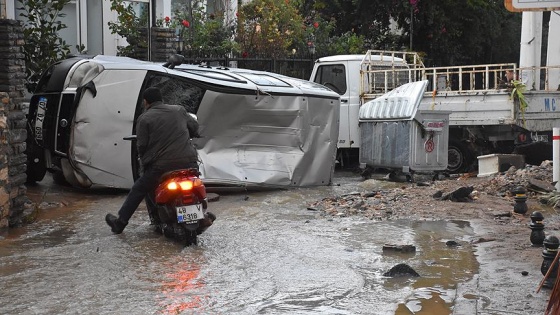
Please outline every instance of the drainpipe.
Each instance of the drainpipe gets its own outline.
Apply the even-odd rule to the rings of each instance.
[[[556,191],[560,191],[560,128],[556,127],[557,128],[553,128],[553,182],[556,182],[555,186],[556,190]]]

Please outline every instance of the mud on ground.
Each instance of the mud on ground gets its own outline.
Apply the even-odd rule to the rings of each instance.
[[[478,177],[474,174],[465,174],[433,181],[429,179],[425,181],[415,179],[413,183],[408,182],[394,183],[393,187],[385,189],[375,189],[374,181],[379,179],[364,180],[360,185],[363,191],[339,196],[332,196],[311,202],[308,206],[310,210],[316,210],[327,216],[361,216],[376,220],[410,219],[427,220],[468,220],[476,227],[476,234],[470,241],[474,246],[480,265],[479,273],[471,282],[463,285],[462,292],[455,303],[455,314],[544,314],[551,289],[541,288],[540,293],[536,292],[543,277],[541,270],[543,246],[531,244],[530,216],[535,210],[544,214],[545,235],[560,237],[559,193],[553,192],[552,177],[552,162],[546,161],[538,166],[529,166],[518,170],[513,167],[506,172],[487,177]],[[513,190],[518,187],[522,187],[526,190],[527,202],[527,212],[523,214],[514,212],[515,196]],[[458,201],[449,194],[461,188],[467,188],[468,196]]]
[[[322,212],[328,216],[361,216],[376,220],[403,219],[421,219],[482,220],[494,230],[495,237],[501,235],[496,230],[516,230],[521,227],[529,240],[530,231],[529,226],[531,214],[535,211],[543,213],[545,217],[544,223],[547,231],[551,232],[560,230],[560,216],[556,210],[560,210],[560,194],[553,192],[552,177],[552,162],[546,161],[539,166],[528,165],[526,168],[517,170],[513,167],[506,172],[487,177],[478,177],[474,174],[463,174],[459,176],[452,176],[437,180],[420,181],[395,183],[393,187],[382,189],[375,189],[377,179],[364,180],[359,186],[365,191],[351,193],[339,196],[330,196],[310,203],[308,208]],[[515,199],[515,190],[520,187],[525,189],[527,212],[523,214],[514,211]]]

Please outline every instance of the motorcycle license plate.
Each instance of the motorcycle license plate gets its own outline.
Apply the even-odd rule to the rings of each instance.
[[[201,204],[197,204],[199,205],[193,205],[176,207],[178,223],[182,223],[187,222],[196,221],[204,218],[203,210]]]

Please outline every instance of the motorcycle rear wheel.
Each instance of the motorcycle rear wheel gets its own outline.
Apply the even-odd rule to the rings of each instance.
[[[177,235],[179,241],[185,245],[186,246],[197,245],[198,239],[196,230],[192,231],[188,229],[182,224],[180,226],[181,230],[182,228],[182,233],[179,235]]]
[[[178,242],[183,244],[186,246],[197,245],[198,243],[197,230],[190,230],[183,224],[174,223],[172,224],[164,224],[162,228],[164,236],[168,238],[173,239]]]

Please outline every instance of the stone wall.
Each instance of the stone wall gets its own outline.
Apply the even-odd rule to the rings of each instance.
[[[26,145],[26,118],[22,108],[24,98],[25,80],[25,63],[23,51],[23,31],[21,22],[13,20],[0,19],[0,70],[0,119],[0,228],[19,225],[22,221],[25,205],[28,200],[26,194],[27,190],[25,186],[26,176],[26,156],[24,152]]]
[[[0,19],[0,170],[0,229],[21,224],[23,220],[25,207],[30,202],[27,196],[26,177],[27,159],[25,153],[27,132],[26,127],[26,119],[23,107],[25,88],[25,62],[23,50],[24,39],[22,23],[16,20]],[[151,60],[165,62],[171,54],[176,53],[175,31],[171,29],[153,27],[151,31]],[[136,48],[138,55],[133,57],[144,60],[148,59],[148,50],[145,43]],[[145,38],[148,38],[146,29],[144,28]]]
[[[175,31],[174,29],[158,27],[151,27],[151,61],[158,62],[166,62],[171,55],[177,53],[177,43],[175,40]]]
[[[160,27],[150,27],[150,36],[148,37],[148,28],[140,28],[139,31],[141,40],[137,42],[129,43],[132,48],[130,57],[141,60],[149,60],[155,62],[166,62],[171,55],[177,53],[177,44],[175,34],[175,29]],[[152,41],[148,46],[148,39]]]

